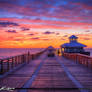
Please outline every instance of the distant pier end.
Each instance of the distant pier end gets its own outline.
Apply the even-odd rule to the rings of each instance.
[[[88,55],[90,55],[90,52],[85,52],[84,47],[88,47],[86,45],[82,44],[77,41],[78,37],[74,35],[73,35],[69,37],[69,43],[65,43],[60,46],[61,48],[61,52],[64,53],[78,53]]]

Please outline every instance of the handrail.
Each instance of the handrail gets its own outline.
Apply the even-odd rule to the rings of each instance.
[[[62,57],[63,56],[68,59],[72,60],[77,63],[84,65],[90,68],[92,68],[92,57],[86,55],[75,53],[62,53]]]
[[[42,51],[34,54],[30,54],[29,52],[24,54],[10,57],[2,59],[0,59],[0,75],[2,74],[6,74],[4,73],[8,72],[15,67],[19,66],[21,64],[28,63],[32,60],[37,58],[39,56],[46,51],[46,49]]]

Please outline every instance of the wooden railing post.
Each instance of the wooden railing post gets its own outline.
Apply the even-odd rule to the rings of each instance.
[[[34,55],[32,53],[32,61],[34,59]]]
[[[21,56],[19,56],[20,60],[20,65],[21,63]]]
[[[90,59],[90,68],[92,68],[92,56]]]
[[[10,67],[9,62],[9,58],[7,61],[7,71],[9,71]]]
[[[23,55],[21,55],[21,65],[23,61]]]
[[[28,58],[26,53],[25,56],[26,64],[28,62]]]
[[[30,53],[29,51],[27,56],[29,57],[27,57],[28,59],[27,63],[28,62],[29,64],[30,58]]]
[[[76,57],[75,61],[77,64],[77,62],[78,58],[77,60],[78,57],[76,53]]]
[[[17,56],[15,56],[15,66],[17,66]]]
[[[3,74],[4,69],[3,68],[3,60],[0,60],[0,74]]]
[[[15,63],[16,65],[15,61],[15,57],[13,59],[14,67],[16,66]]]
[[[22,57],[23,61],[22,61],[24,64],[25,60],[25,56],[23,54]]]
[[[14,66],[14,57],[12,57],[12,69]]]
[[[18,64],[20,64],[20,56],[18,56]]]
[[[88,59],[86,57],[85,61],[86,59],[86,65],[88,68]]]
[[[17,66],[19,62],[18,59],[18,55],[17,57]]]

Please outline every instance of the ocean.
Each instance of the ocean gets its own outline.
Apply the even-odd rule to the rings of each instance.
[[[29,50],[30,54],[34,54],[43,50],[45,49],[43,48],[0,48],[0,59],[3,59],[9,57],[23,54],[28,52]]]
[[[41,51],[45,49],[43,48],[0,48],[0,59],[3,59],[9,57],[23,54],[28,52],[29,50],[30,54],[33,54]],[[85,51],[89,51],[91,54],[90,55],[92,58],[92,48],[86,48]]]

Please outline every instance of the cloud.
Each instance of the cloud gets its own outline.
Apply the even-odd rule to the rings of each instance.
[[[90,32],[90,30],[86,30],[85,32]]]
[[[56,35],[59,35],[61,33],[56,33]]]
[[[19,24],[12,22],[0,22],[0,26],[2,27],[13,26],[19,26]]]
[[[36,34],[31,33],[27,35],[30,35],[31,36]]]
[[[22,29],[21,27],[22,31],[29,31],[30,29],[31,28],[22,27]]]
[[[13,33],[17,33],[16,30],[9,30],[7,31],[4,32]]]
[[[35,37],[31,38],[31,40],[37,40],[41,38],[38,37]]]
[[[45,31],[47,32],[43,32],[43,34],[54,34],[56,32]]]
[[[76,27],[76,28],[79,28],[80,26],[83,27],[84,26],[84,27],[88,27],[89,29],[88,24],[86,26],[82,24],[80,25],[80,23],[84,23],[85,22],[85,24],[87,23],[91,24],[89,26],[92,25],[92,21],[91,20],[92,20],[92,17],[91,16],[92,16],[92,11],[88,9],[84,9],[84,7],[89,7],[90,6],[84,5],[84,3],[82,3],[82,2],[85,2],[82,0],[82,2],[81,3],[79,3],[79,0],[78,0],[78,3],[77,0],[75,0],[75,1],[74,0],[71,1],[71,0],[66,0],[64,1],[64,0],[61,0],[61,1],[56,1],[56,0],[53,1],[53,0],[50,1],[49,0],[45,1],[45,0],[42,1],[41,0],[37,0],[37,1],[36,0],[33,1],[33,0],[32,0],[32,2],[30,1],[31,2],[29,6],[29,0],[27,1],[26,0],[23,0],[23,2],[22,2],[20,0],[18,1],[18,0],[16,1],[16,4],[15,4],[12,2],[12,3],[8,3],[8,2],[2,4],[1,2],[0,7],[2,11],[0,11],[2,13],[2,17],[3,17],[3,12],[7,13],[7,14],[9,14],[9,15],[5,16],[9,18],[10,17],[11,19],[10,20],[12,20],[12,18],[16,18],[16,21],[18,22],[17,20],[20,19],[22,20],[22,19],[27,19],[28,21],[23,21],[18,23],[19,23],[23,24],[24,23],[25,25],[33,25],[32,27],[36,26],[35,28],[37,27],[38,28],[39,27],[39,28],[43,28],[44,27],[44,28],[47,28],[50,27],[50,28],[58,28],[58,29],[60,28],[61,29],[62,28],[62,29],[69,29],[69,28],[71,29]],[[27,29],[23,29],[24,31],[29,31]],[[70,2],[70,3],[66,3],[66,2]],[[34,23],[32,23],[34,19]],[[11,18],[11,16],[14,16]],[[31,26],[27,28],[30,28]],[[73,3],[72,1],[74,1]],[[44,2],[46,2],[45,4]],[[21,4],[23,4],[22,6]],[[9,0],[6,0],[9,1]],[[11,15],[11,16],[8,16]],[[25,3],[25,2],[27,2]],[[50,3],[48,4],[48,3]],[[26,18],[26,17],[28,17]],[[28,21],[30,21],[28,22]],[[85,3],[86,4],[86,3]],[[23,18],[24,17],[24,18]],[[48,34],[48,33],[47,34]]]
[[[37,18],[34,20],[41,20],[41,18]]]
[[[45,40],[45,41],[50,39],[47,38],[45,38],[41,40]]]
[[[61,40],[66,40],[63,38],[61,38]]]
[[[82,22],[91,22],[92,24],[91,19],[92,19],[91,15],[92,17],[92,12],[90,11],[89,11],[88,7],[91,5],[92,5],[91,0],[57,0],[59,1],[53,0],[48,1],[50,0],[18,0],[20,1],[16,0],[14,3],[12,0],[4,0],[4,1],[2,0],[2,1],[0,5],[1,11],[2,9],[1,13],[6,12],[6,14],[9,14],[13,16],[21,18],[26,17],[24,18],[28,17],[28,19],[33,19],[31,18],[35,19],[40,20],[38,19],[48,20],[49,17],[49,20],[57,20],[57,19],[61,21],[68,21],[68,22],[72,21],[75,22],[73,21]],[[86,6],[87,8],[85,8]],[[91,9],[92,11],[92,8]]]
[[[13,39],[16,41],[21,41],[21,39]]]
[[[90,40],[90,38],[82,38],[85,40]]]
[[[68,37],[68,35],[64,35],[63,37]]]

